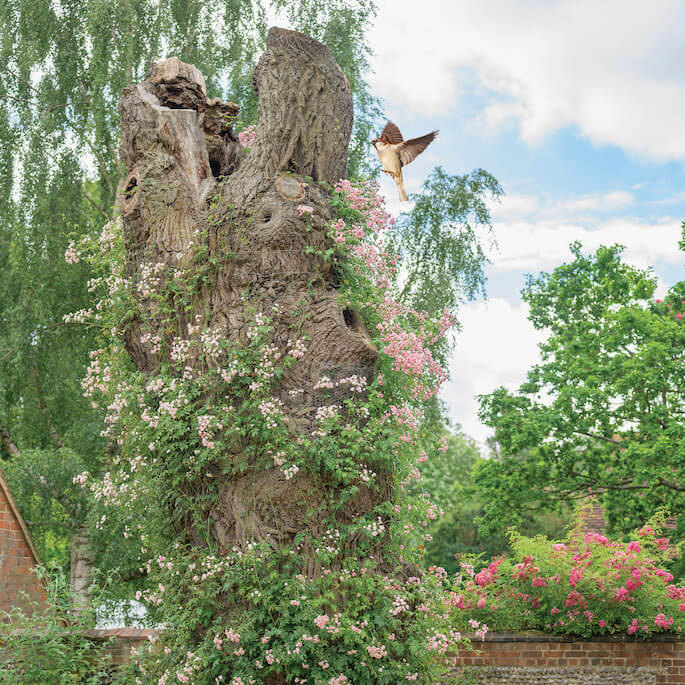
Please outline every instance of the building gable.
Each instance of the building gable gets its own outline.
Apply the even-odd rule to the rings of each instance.
[[[27,527],[21,516],[3,475],[0,470],[0,616],[15,607],[26,607],[28,603],[25,594],[33,601],[41,603],[46,600],[46,593],[42,584],[31,570],[35,566],[41,563]]]

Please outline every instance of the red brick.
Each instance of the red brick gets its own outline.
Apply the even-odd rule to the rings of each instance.
[[[21,592],[26,591],[35,601],[45,601],[45,588],[31,571],[34,565],[39,561],[26,527],[20,516],[3,476],[0,471],[0,611],[7,611],[15,606],[25,606],[26,601]]]

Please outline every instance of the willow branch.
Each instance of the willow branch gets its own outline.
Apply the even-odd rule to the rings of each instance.
[[[12,440],[10,435],[6,428],[2,425],[0,425],[0,437],[2,445],[9,454],[13,457],[18,456],[19,451],[16,445]]]
[[[96,211],[98,211],[108,222],[110,218],[102,207],[93,200],[83,187],[82,192],[86,199]]]

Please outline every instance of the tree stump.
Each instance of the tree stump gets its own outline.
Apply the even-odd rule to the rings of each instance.
[[[126,348],[138,369],[152,375],[162,361],[149,337],[194,339],[198,323],[232,341],[244,341],[255,310],[272,316],[273,342],[284,354],[290,342],[304,335],[308,340],[307,352],[280,382],[277,392],[293,437],[312,429],[315,413],[324,401],[315,386],[323,374],[334,380],[356,374],[371,379],[377,354],[357,312],[344,308],[338,301],[336,267],[319,256],[333,244],[326,234],[331,215],[328,187],[345,176],[354,105],[347,80],[327,47],[301,33],[273,28],[268,33],[267,48],[255,68],[253,80],[259,101],[256,139],[248,150],[241,149],[232,126],[239,109],[235,104],[206,99],[204,79],[197,69],[174,58],[154,64],[146,81],[125,88],[120,107],[122,129],[121,156],[128,172],[119,189],[127,256],[127,274],[137,295],[138,314],[126,324]],[[228,550],[247,541],[265,540],[278,549],[291,544],[298,532],[306,530],[316,535],[329,517],[325,502],[334,497],[324,480],[304,471],[287,481],[279,468],[253,468],[249,465],[239,474],[228,477],[220,484],[216,501],[201,514],[219,550]],[[189,307],[177,307],[170,327],[149,289],[151,268],[161,283],[212,263],[212,267]],[[389,497],[389,476],[378,475],[384,487],[372,490],[363,486],[338,516],[351,522]],[[222,457],[227,462],[242,458],[248,438]],[[199,244],[206,245],[206,263],[198,265],[193,256]],[[319,572],[312,559],[303,559],[303,568],[310,576]],[[199,531],[190,530],[190,543],[203,544]],[[321,504],[314,519],[306,513],[313,502]],[[314,208],[309,216],[297,210],[301,203]]]

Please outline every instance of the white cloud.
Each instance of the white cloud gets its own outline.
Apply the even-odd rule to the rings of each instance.
[[[669,205],[685,203],[685,191],[680,191],[659,200],[654,201],[654,204],[661,205]]]
[[[517,388],[525,378],[527,370],[539,360],[537,346],[544,336],[533,328],[532,324],[527,320],[528,306],[522,302],[514,304],[500,298],[494,298],[488,301],[468,303],[460,310],[460,320],[463,325],[450,365],[450,380],[443,388],[441,396],[448,404],[450,417],[461,425],[466,433],[482,444],[491,432],[477,418],[478,404],[475,395],[488,393],[502,385],[513,390]]]
[[[490,271],[523,271],[532,273],[553,268],[571,258],[568,246],[576,240],[582,242],[584,252],[594,252],[601,245],[621,244],[625,246],[624,257],[625,261],[641,268],[646,268],[658,262],[681,265],[683,261],[683,253],[677,248],[681,232],[680,220],[667,218],[651,223],[628,217],[616,217],[601,221],[594,221],[589,224],[545,218],[527,219],[513,216],[508,220],[494,220],[499,249],[490,255],[492,262]]]
[[[572,217],[585,216],[596,222],[598,212],[614,212],[625,209],[634,204],[635,198],[631,193],[621,190],[600,193],[600,192],[562,198],[552,198],[547,195],[529,195],[513,193],[507,193],[499,201],[492,204],[492,214],[495,220],[509,220],[522,217],[541,217],[562,219],[567,221]]]
[[[524,216],[528,216],[538,212],[541,206],[541,199],[533,195],[526,195],[511,193],[506,193],[498,203],[493,203],[492,210],[492,215],[495,221],[501,220],[505,221]]]
[[[594,143],[617,145],[630,152],[658,159],[685,159],[685,129],[682,125],[682,114],[685,109],[685,82],[682,77],[685,49],[681,31],[685,21],[685,4],[679,0],[546,0],[424,0],[419,6],[412,0],[380,0],[378,18],[369,41],[375,52],[373,87],[390,105],[402,106],[422,115],[439,115],[456,106],[465,77],[474,74],[479,85],[491,93],[491,101],[485,105],[480,119],[486,127],[495,128],[514,123],[525,141],[533,144],[562,127],[575,126]]]
[[[534,272],[551,269],[570,258],[568,246],[576,240],[582,242],[585,252],[594,252],[601,245],[625,245],[624,260],[642,269],[660,262],[681,266],[684,254],[677,247],[682,233],[681,219],[667,216],[651,221],[620,214],[635,203],[634,195],[625,191],[617,190],[606,193],[597,193],[560,198],[519,194],[505,195],[501,203],[493,204],[492,215],[499,249],[491,253],[492,271],[515,271]]]
[[[599,211],[607,211],[619,209],[631,205],[634,201],[634,197],[630,193],[623,191],[615,191],[607,193],[600,193],[588,195],[575,199],[564,201],[560,206],[572,212],[577,210],[586,211],[590,210]]]

